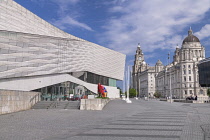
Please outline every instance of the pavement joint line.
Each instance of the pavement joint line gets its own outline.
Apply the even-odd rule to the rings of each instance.
[[[162,117],[187,117],[187,115],[182,116],[180,115],[175,115],[177,116],[173,115],[169,116],[171,115],[154,115],[150,114],[153,116]],[[142,115],[131,115],[134,116],[144,116],[142,117],[150,116],[148,115],[144,115],[146,114]]]
[[[142,128],[143,129],[139,128],[94,128],[97,129],[109,129],[113,130],[111,129],[116,130],[140,130],[153,131],[182,131],[182,129],[153,129],[155,128],[150,129],[146,129]]]
[[[185,126],[183,125],[170,125],[166,124],[168,125],[164,124],[121,124],[114,123],[110,124],[106,124],[109,125],[136,125],[149,126]]]
[[[184,118],[188,116],[155,116],[154,118],[160,118],[158,117],[163,118]],[[135,115],[132,116],[135,117],[139,117],[137,116],[142,117],[146,117],[148,116]],[[152,118],[154,117],[150,117]]]
[[[180,138],[180,136],[176,135],[138,135],[124,134],[80,134],[76,136],[89,136],[104,137],[144,137],[151,138],[149,137],[154,138]]]
[[[142,120],[145,119],[165,119],[163,120],[167,119],[171,120],[173,118],[148,118],[134,117],[126,117],[129,119],[133,119],[131,118],[135,119],[133,118],[141,120],[142,118]],[[182,120],[186,118],[184,118],[175,118],[178,120]]]
[[[139,113],[135,113],[138,114],[154,114],[159,115],[157,114],[162,115],[186,115],[188,113],[176,113],[172,112],[174,113],[170,113],[166,111],[167,112],[147,112],[141,113],[143,112]]]
[[[150,122],[164,122],[168,123],[166,122],[179,123],[184,123],[184,121],[175,121],[173,120],[169,121],[171,120],[164,121],[160,120],[162,121],[149,120],[147,121]],[[118,121],[129,121],[127,122],[132,121],[130,122],[142,121],[140,120],[134,119],[136,120],[115,120]],[[147,119],[145,119],[144,122],[147,122],[145,120]]]
[[[147,110],[149,111],[143,111],[146,113],[159,113],[160,114],[168,112],[170,114],[177,114],[177,113],[182,114],[186,113],[183,111],[178,111],[177,109],[176,113],[173,112],[174,111],[164,110],[154,111],[156,110],[151,111]],[[140,115],[142,112],[139,112]],[[158,109],[158,108],[157,107],[157,109]]]

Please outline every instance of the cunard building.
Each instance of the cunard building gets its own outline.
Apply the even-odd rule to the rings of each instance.
[[[208,98],[206,91],[206,88],[201,87],[199,84],[199,79],[197,63],[205,58],[205,48],[201,45],[200,41],[197,37],[193,35],[192,29],[190,28],[188,35],[183,41],[181,48],[177,47],[174,53],[173,62],[165,66],[164,66],[159,59],[154,67],[149,67],[144,60],[140,63],[138,59],[135,59],[134,64],[133,70],[134,84],[136,89],[140,92],[140,96],[152,96],[155,92],[160,93],[164,97],[170,97],[171,94],[173,98],[180,98],[182,99],[191,96],[198,96],[198,99],[204,100]],[[142,52],[139,46],[136,51]],[[148,93],[141,89],[148,89]],[[136,57],[140,56],[137,52]],[[135,82],[138,83],[139,84],[135,84]]]

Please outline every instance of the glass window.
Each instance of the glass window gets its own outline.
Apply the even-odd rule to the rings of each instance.
[[[183,70],[183,74],[186,74],[186,70]]]
[[[189,76],[189,81],[191,81],[191,76]]]
[[[189,74],[191,74],[191,70],[189,70]]]
[[[184,81],[186,81],[186,76],[184,76]]]
[[[187,90],[185,90],[185,95],[187,95]]]

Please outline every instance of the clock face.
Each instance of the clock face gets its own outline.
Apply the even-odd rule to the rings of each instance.
[[[140,56],[138,60],[141,60],[142,58]]]

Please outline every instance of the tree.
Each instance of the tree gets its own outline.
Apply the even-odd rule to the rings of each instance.
[[[161,96],[161,94],[157,92],[155,92],[154,95],[156,98],[160,98]]]
[[[122,91],[120,87],[118,87],[116,88],[120,90],[120,94],[119,92],[121,98],[122,94],[123,95]]]
[[[207,94],[210,98],[210,87],[207,91]]]
[[[122,93],[122,91],[120,87],[118,87],[116,88],[120,90],[120,96]]]
[[[137,93],[136,89],[132,88],[130,88],[129,91],[129,97],[131,98],[136,97]]]

